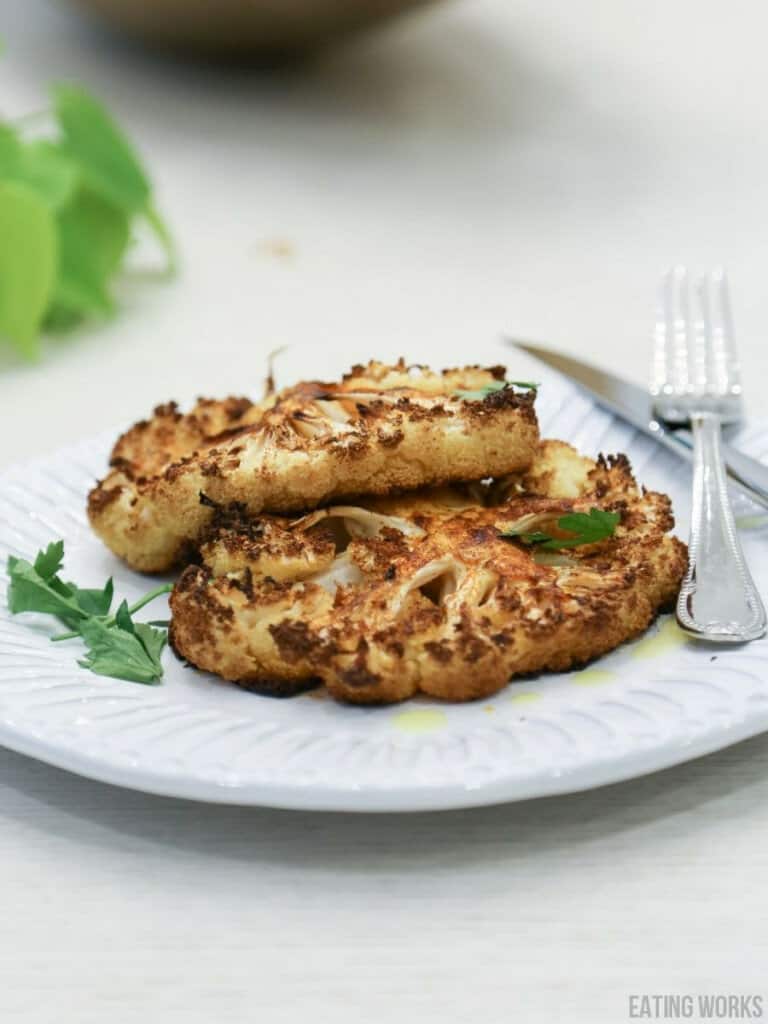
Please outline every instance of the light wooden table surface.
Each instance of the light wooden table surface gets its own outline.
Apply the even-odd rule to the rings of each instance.
[[[359,338],[361,359],[380,340],[443,337],[455,345],[508,332],[539,339],[644,377],[655,279],[673,261],[703,268],[724,260],[731,270],[751,411],[763,413],[766,376],[768,169],[766,15],[754,0],[650,2],[477,0],[438,7],[293,71],[214,71],[151,58],[88,29],[61,5],[0,0],[2,110],[6,115],[39,107],[48,79],[82,79],[109,101],[143,147],[185,258],[184,273],[170,286],[134,277],[123,286],[121,317],[51,346],[42,365],[25,368],[0,355],[0,464],[39,453],[115,422],[130,422],[166,396],[258,388],[265,352],[281,343],[314,340],[322,348]],[[768,739],[759,738],[698,762],[603,791],[512,806],[434,815],[355,817],[207,807],[111,789],[0,750],[0,1020],[39,1022],[355,1021],[620,1022],[629,1019],[630,994],[767,994]]]

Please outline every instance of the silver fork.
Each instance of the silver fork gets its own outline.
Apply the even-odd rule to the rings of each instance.
[[[728,282],[722,269],[710,273],[698,279],[693,302],[687,269],[677,266],[664,277],[656,326],[651,390],[656,417],[669,426],[691,425],[694,445],[693,499],[688,568],[677,601],[677,620],[684,632],[704,640],[727,643],[738,643],[760,638],[766,631],[766,611],[747,567],[738,538],[728,495],[726,474],[721,453],[721,426],[739,422],[742,416],[740,372],[736,354]]]

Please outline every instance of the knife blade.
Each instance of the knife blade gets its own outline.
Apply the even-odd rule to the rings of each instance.
[[[641,387],[614,374],[561,353],[516,339],[507,339],[508,343],[515,346],[574,382],[600,405],[668,449],[690,462],[692,458],[692,444],[690,432],[682,429],[670,430],[653,418],[651,395]],[[734,484],[753,501],[768,509],[768,467],[723,441],[723,453],[729,477]]]

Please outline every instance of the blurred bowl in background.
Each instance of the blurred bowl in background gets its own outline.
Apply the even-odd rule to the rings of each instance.
[[[195,51],[201,54],[231,56],[290,53],[309,49],[322,44],[339,34],[357,29],[410,8],[424,5],[431,0],[75,0],[78,5],[93,12],[120,29],[166,49]]]

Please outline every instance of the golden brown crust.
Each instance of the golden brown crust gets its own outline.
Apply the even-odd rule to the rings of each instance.
[[[238,399],[200,405],[185,417],[172,405],[159,407],[152,421],[135,426],[116,443],[111,473],[90,493],[88,511],[92,526],[108,546],[133,567],[146,572],[164,571],[179,561],[190,542],[196,542],[212,517],[213,508],[239,502],[253,515],[266,510],[280,513],[311,509],[330,499],[359,494],[382,494],[448,481],[495,476],[524,469],[532,459],[538,438],[533,393],[504,388],[480,400],[462,398],[457,391],[479,389],[503,376],[503,367],[455,369],[441,374],[406,366],[402,361],[394,366],[373,363],[355,368],[338,383],[304,382],[284,391],[261,408]]]
[[[626,458],[587,460],[560,442],[544,442],[527,476],[496,485],[457,488],[367,500],[363,505],[323,509],[297,520],[242,519],[242,509],[218,514],[202,547],[203,565],[187,568],[171,596],[173,647],[192,664],[252,687],[265,679],[273,688],[282,678],[289,687],[320,678],[335,698],[356,703],[390,703],[421,693],[458,702],[493,694],[513,676],[546,669],[562,670],[606,652],[645,629],[662,606],[674,600],[685,565],[685,546],[666,534],[674,523],[666,495],[638,492]],[[589,511],[593,506],[620,513],[621,520],[612,539],[562,552],[537,554],[523,542],[502,537],[503,530],[548,528],[567,511]],[[544,494],[527,494],[524,479],[536,480]],[[572,490],[574,479],[580,480],[578,495],[561,493]]]
[[[181,414],[175,401],[156,406],[150,420],[140,421],[118,438],[111,455],[110,467],[118,470],[131,480],[143,482],[164,472],[169,466],[192,453],[204,451],[238,430],[259,421],[266,403],[255,403],[247,398],[230,397],[222,401],[200,397],[188,414]]]

